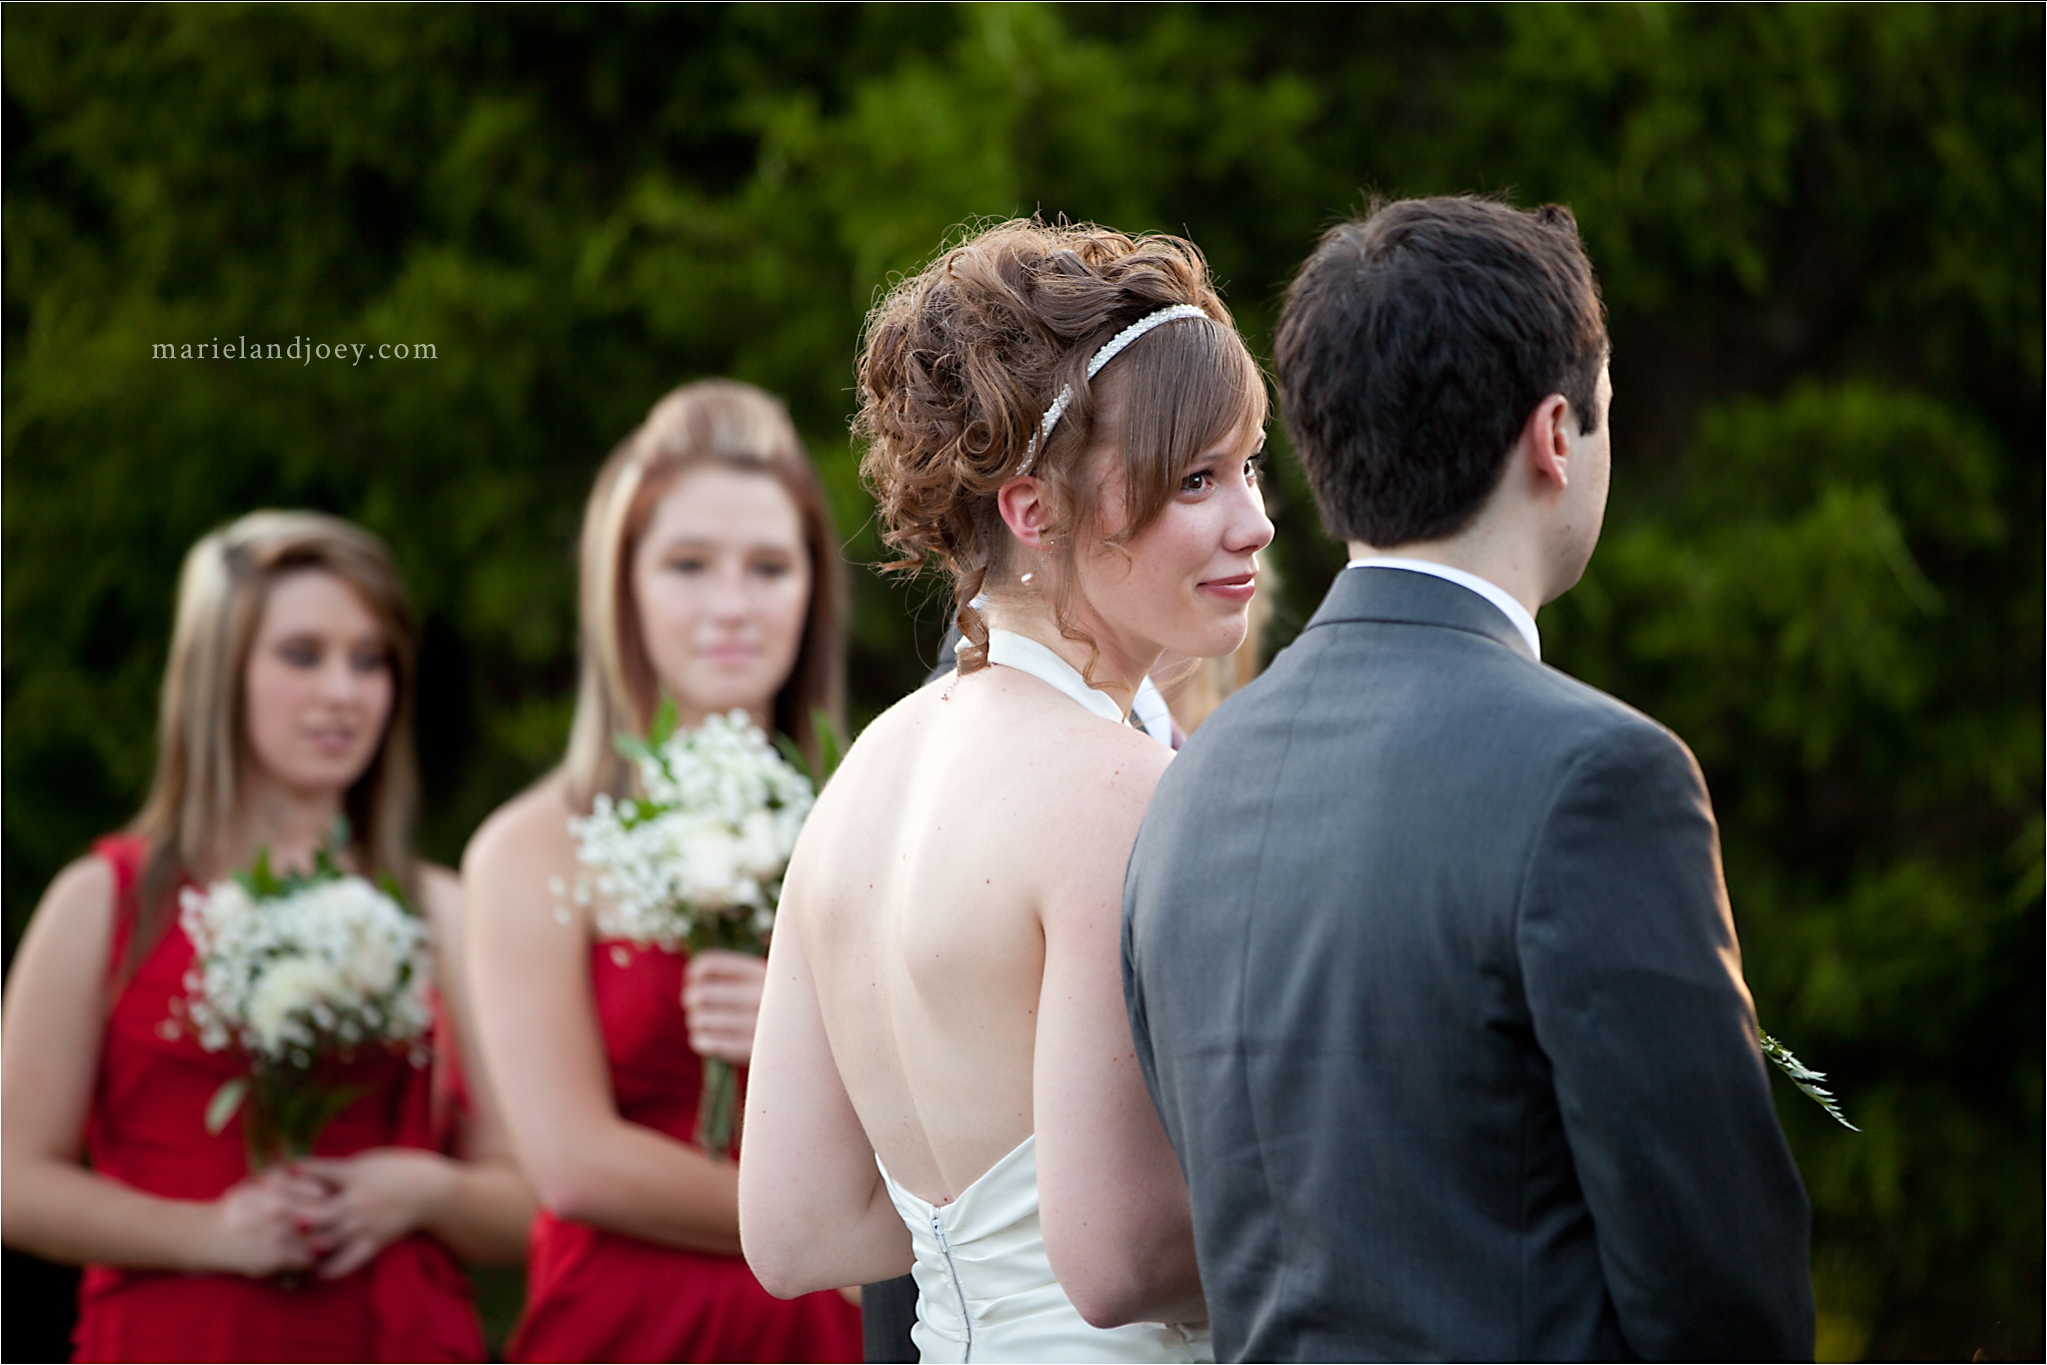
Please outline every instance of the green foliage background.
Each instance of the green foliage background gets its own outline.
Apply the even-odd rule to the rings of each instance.
[[[1862,1135],[1846,1134],[1785,1086],[1781,1111],[1813,1195],[1822,1358],[2040,1357],[2042,1266],[2042,11],[2037,7],[1012,7],[821,8],[5,7],[4,68],[4,897],[9,946],[53,871],[135,807],[151,768],[153,708],[180,554],[205,529],[255,505],[317,506],[359,519],[393,544],[425,620],[426,850],[451,861],[480,817],[550,762],[563,743],[572,670],[572,530],[596,463],[665,389],[692,376],[734,374],[785,394],[829,481],[854,562],[879,558],[845,436],[856,330],[876,290],[969,221],[1034,211],[1189,234],[1208,251],[1255,348],[1265,348],[1280,289],[1321,228],[1383,194],[1483,191],[1573,205],[1603,280],[1615,337],[1616,490],[1606,540],[1585,583],[1543,616],[1551,660],[1667,721],[1698,751],[1716,797],[1747,974],[1768,1027],[1832,1076]],[[939,627],[929,596],[856,571],[855,712],[870,716],[922,675]],[[1283,642],[1341,562],[1284,456],[1277,481]],[[247,339],[434,343],[432,362],[157,362],[152,343]]]

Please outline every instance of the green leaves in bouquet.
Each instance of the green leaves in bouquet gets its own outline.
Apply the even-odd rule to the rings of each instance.
[[[693,957],[709,948],[765,957],[768,950],[768,938],[752,927],[750,915],[711,912],[695,914],[687,939],[688,952]]]
[[[679,727],[679,711],[672,697],[664,696],[657,707],[647,735],[643,737],[627,732],[616,734],[613,740],[615,750],[630,763],[650,762],[666,765],[659,751],[674,735]],[[643,801],[626,800],[619,803],[620,817],[627,828],[632,828],[654,814]]]
[[[269,1064],[223,1083],[210,1099],[204,1117],[205,1130],[212,1136],[222,1133],[254,1092],[254,1099],[244,1128],[251,1169],[310,1153],[316,1138],[333,1119],[371,1091],[366,1086],[329,1084],[302,1068],[286,1064]]]
[[[614,748],[629,761],[638,761],[658,758],[656,752],[672,738],[679,726],[678,709],[672,697],[663,696],[654,715],[647,735],[643,737],[629,733],[621,733],[614,736]]]
[[[249,1089],[250,1081],[249,1076],[238,1076],[222,1084],[209,1101],[204,1117],[205,1130],[210,1135],[217,1135],[224,1130],[239,1109]]]
[[[667,743],[677,730],[679,721],[678,709],[672,697],[663,696],[650,725],[648,740],[651,747],[658,749]]]
[[[380,892],[386,896],[408,914],[417,917],[418,912],[407,900],[399,883],[393,874],[387,870],[378,872],[374,883]]]
[[[260,847],[251,866],[247,871],[232,874],[233,878],[255,899],[268,899],[284,894],[285,885],[274,873],[271,865],[267,846]]]
[[[279,875],[273,867],[267,845],[260,847],[250,868],[229,874],[252,898],[259,900],[286,897],[322,882],[338,880],[348,875],[335,855],[351,841],[351,827],[345,815],[337,815],[326,841],[314,851],[312,870]],[[387,870],[378,872],[373,881],[379,891],[409,915],[417,915],[396,878]]]
[[[367,1086],[335,1083],[311,1070],[287,1064],[259,1064],[249,1077],[254,1099],[244,1124],[244,1140],[251,1171],[311,1153],[315,1140],[332,1120],[372,1090]]]
[[[849,742],[842,729],[823,708],[813,708],[812,717],[813,732],[816,736],[819,761],[814,766],[808,755],[787,735],[776,735],[774,741],[778,750],[787,761],[810,780],[814,788],[820,791],[842,761]]]
[[[333,855],[332,845],[323,845],[315,851],[312,871],[296,871],[279,875],[273,867],[267,846],[260,847],[252,864],[247,870],[233,873],[232,878],[255,899],[268,899],[288,896],[319,882],[337,879],[345,875]]]

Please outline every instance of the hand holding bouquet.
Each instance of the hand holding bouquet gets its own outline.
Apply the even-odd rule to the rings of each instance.
[[[403,907],[394,886],[380,889],[358,875],[344,873],[323,849],[312,872],[278,877],[260,853],[253,867],[201,891],[189,888],[182,894],[180,922],[194,949],[196,961],[186,978],[185,1014],[208,1052],[237,1047],[250,1058],[250,1072],[220,1087],[206,1113],[208,1131],[219,1133],[247,1099],[244,1134],[252,1170],[308,1154],[321,1129],[362,1093],[334,1078],[337,1067],[363,1048],[405,1049],[416,1067],[431,1060],[425,1044],[431,1025],[429,933],[425,924]]]
[[[615,802],[600,794],[590,816],[570,821],[582,864],[591,870],[604,897],[595,918],[599,935],[694,954],[712,947],[765,956],[784,872],[816,793],[810,780],[782,757],[743,710],[709,717],[700,727],[677,730],[673,705],[665,702],[647,739],[621,736],[617,747],[636,767],[644,796]],[[715,1159],[728,1152],[736,1114],[736,1078],[730,1063],[706,1056],[695,1142]]]

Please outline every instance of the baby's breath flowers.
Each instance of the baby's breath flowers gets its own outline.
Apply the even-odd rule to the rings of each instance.
[[[743,710],[711,716],[695,728],[677,729],[673,704],[664,704],[648,738],[620,736],[618,748],[634,765],[643,795],[616,801],[600,794],[589,816],[570,821],[580,860],[595,878],[597,935],[678,952],[720,948],[764,956],[787,864],[816,793],[810,779],[784,759]],[[706,1057],[696,1136],[698,1145],[715,1158],[728,1152],[736,1111],[736,1082],[729,1063]]]
[[[330,1070],[364,1048],[404,1050],[415,1067],[431,1060],[425,1043],[432,1024],[430,939],[426,925],[404,908],[393,886],[381,890],[360,876],[344,873],[322,849],[312,872],[277,877],[263,852],[252,867],[202,891],[189,887],[182,893],[180,923],[195,952],[194,966],[186,974],[183,1014],[206,1051],[239,1050],[250,1059],[250,1072],[224,1085],[207,1108],[207,1129],[219,1133],[247,1098],[244,1133],[252,1167],[307,1154],[322,1128],[362,1092],[333,1080]]]

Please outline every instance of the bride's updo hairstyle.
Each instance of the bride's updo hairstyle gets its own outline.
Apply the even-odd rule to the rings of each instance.
[[[853,426],[867,446],[860,470],[877,498],[883,540],[899,557],[885,567],[910,574],[935,561],[952,578],[962,674],[986,666],[987,626],[972,601],[983,593],[991,604],[1017,598],[1015,542],[997,507],[998,490],[1025,470],[1040,483],[1051,516],[1046,536],[1054,618],[1064,638],[1095,647],[1073,623],[1076,551],[1084,541],[1118,550],[1164,510],[1189,462],[1248,423],[1263,426],[1268,405],[1262,374],[1237,333],[1197,246],[1173,235],[1130,236],[1094,225],[1012,220],[980,232],[946,251],[887,295],[869,314],[858,371],[861,405]],[[1089,360],[1125,328],[1174,304],[1201,310],[1145,331],[1089,382]],[[1102,493],[1120,477],[1125,514],[1119,527],[1101,526]],[[1043,449],[1033,447],[1041,422],[1063,388],[1071,394]]]

